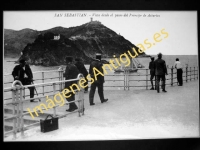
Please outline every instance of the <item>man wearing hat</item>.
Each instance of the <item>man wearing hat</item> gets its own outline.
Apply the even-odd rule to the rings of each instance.
[[[20,82],[24,85],[31,85],[31,84],[33,80],[33,76],[32,71],[29,65],[27,64],[26,63],[25,59],[21,59],[19,62],[20,64],[15,66],[12,72],[12,73],[14,80],[17,80],[22,81]],[[34,98],[34,91],[35,87],[34,86],[32,87],[28,87],[30,91],[30,98]],[[29,101],[31,102],[35,101],[33,100]]]
[[[95,81],[94,75],[93,68],[97,69],[99,71],[103,74],[103,70],[102,67],[103,65],[101,61],[101,54],[97,53],[96,55],[96,59],[95,60],[91,62],[89,70],[89,73],[92,78],[94,78],[94,82],[91,85],[89,96],[89,99],[90,105],[95,105],[94,101],[93,103],[94,99],[94,96],[96,88],[97,86],[98,88],[98,92],[100,99],[101,103],[107,102],[108,100],[109,99],[104,99],[103,86],[104,81],[105,83],[104,78],[105,77],[100,74],[98,74],[97,78]]]
[[[151,62],[149,63],[150,75],[150,79],[152,87],[150,90],[154,90],[153,81],[154,75],[155,77],[154,63],[154,57],[151,57]]]
[[[84,86],[86,86],[84,90],[85,93],[89,92],[88,91],[88,86],[85,85],[88,85],[88,81],[86,77],[87,77],[88,73],[87,69],[85,68],[84,63],[83,63],[81,58],[76,58],[75,61],[75,65],[78,69],[80,73],[82,73],[85,78],[86,82],[85,81]]]
[[[79,73],[79,70],[77,68],[73,63],[73,58],[72,56],[68,56],[65,58],[66,62],[66,69],[64,74],[65,80],[76,79]],[[75,103],[75,102],[71,103],[69,103],[69,109],[65,110],[71,112],[79,108],[77,106]],[[73,92],[70,92],[66,94],[69,95],[71,94],[72,95],[68,98],[66,98],[68,102],[70,102],[75,100],[75,94]],[[77,83],[77,81],[72,81],[68,82],[65,82],[65,88],[66,88],[70,90],[70,86]]]
[[[165,62],[162,58],[162,54],[160,53],[159,52],[158,57],[155,61],[154,66],[156,78],[156,83],[157,81],[156,86],[156,88],[158,93],[160,92],[159,89],[159,84],[161,78],[162,80],[162,90],[163,92],[167,92],[165,89],[165,75],[169,74],[167,72],[166,62],[165,64]]]

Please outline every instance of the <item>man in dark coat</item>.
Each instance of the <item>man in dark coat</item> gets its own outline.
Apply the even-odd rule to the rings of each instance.
[[[169,74],[167,72],[167,68],[164,60],[162,60],[162,55],[160,52],[158,55],[158,59],[156,59],[154,64],[156,79],[156,83],[157,81],[156,86],[157,86],[156,88],[158,93],[160,92],[159,89],[159,84],[161,78],[162,80],[162,90],[163,92],[167,92],[165,89],[165,75]]]
[[[98,88],[98,92],[100,99],[101,103],[103,103],[107,101],[108,101],[108,99],[104,99],[103,86],[104,81],[105,83],[104,78],[104,76],[100,75],[102,74],[98,74],[96,77],[97,79],[95,80],[94,68],[101,72],[103,75],[103,71],[102,67],[103,65],[101,61],[101,54],[96,54],[96,60],[92,61],[90,65],[89,72],[89,73],[92,79],[93,78],[94,78],[94,82],[91,85],[89,96],[90,105],[95,105],[94,101],[93,103],[94,99],[94,96],[96,88],[97,86]]]
[[[79,73],[79,71],[75,65],[73,63],[73,57],[69,56],[68,56],[64,59],[66,59],[66,64],[67,64],[64,76],[65,78],[65,80],[76,79]],[[75,103],[75,102],[71,103],[69,103],[69,109],[65,111],[67,111],[71,112],[79,108],[77,106]],[[74,85],[72,84],[77,84],[77,81],[72,81],[68,82],[65,82],[65,88],[69,89],[70,91],[70,86]],[[66,98],[68,102],[74,101],[75,100],[75,94],[72,92],[67,93],[70,95],[70,94],[72,95],[68,98]],[[73,89],[75,90],[74,87]]]
[[[84,86],[88,85],[88,81],[86,77],[87,77],[88,73],[87,69],[85,68],[84,63],[83,63],[81,58],[76,58],[75,61],[75,65],[78,69],[80,73],[82,73],[85,78],[86,82],[85,81]],[[85,87],[84,92],[87,93],[88,91],[88,87],[89,86]]]
[[[155,77],[154,63],[154,57],[151,57],[151,62],[149,63],[150,75],[150,79],[152,87],[150,90],[154,90],[153,81],[154,75]]]
[[[27,64],[26,63],[25,59],[21,59],[19,62],[20,64],[15,66],[12,72],[12,73],[14,80],[17,80],[22,81],[20,82],[24,85],[31,85],[31,84],[33,80],[33,76],[32,71],[29,65]],[[30,93],[30,98],[34,98],[34,91],[35,87],[29,87]],[[35,100],[31,100],[32,103]]]

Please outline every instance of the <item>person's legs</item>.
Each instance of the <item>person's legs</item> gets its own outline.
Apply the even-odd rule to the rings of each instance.
[[[155,75],[153,74],[151,74],[150,79],[152,87],[150,90],[154,90],[153,79]]]
[[[71,102],[73,103],[69,103],[69,109],[66,111],[72,111],[78,108],[76,104],[74,103],[76,102]],[[75,99],[75,94],[73,92],[69,92],[71,93],[67,93],[72,95],[68,98],[65,99],[69,102],[76,100]]]
[[[96,88],[96,83],[92,83],[90,88],[89,99],[90,105],[94,105],[94,101],[93,103],[94,99],[94,96]]]
[[[29,87],[30,93],[30,98],[34,98],[34,93],[35,87]]]
[[[160,91],[159,83],[160,81],[160,75],[157,75],[156,78],[157,78],[156,83],[156,87],[158,94]]]
[[[183,70],[181,68],[180,75],[180,81],[181,87],[183,84],[183,78],[182,73],[183,75]]]
[[[163,75],[161,76],[162,80],[162,91],[165,92],[166,92],[165,87],[165,75]]]
[[[88,81],[86,77],[85,76],[86,83],[85,81],[84,86],[88,85]],[[88,86],[84,88],[84,92],[88,92]]]
[[[101,102],[104,101],[104,97],[103,88],[103,83],[101,84],[96,85],[98,86],[98,92]]]
[[[182,69],[177,69],[177,79],[180,87],[181,85],[182,87]]]
[[[178,68],[177,70],[177,80],[179,86],[180,84],[180,73]]]

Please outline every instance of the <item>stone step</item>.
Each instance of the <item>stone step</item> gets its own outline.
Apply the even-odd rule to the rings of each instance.
[[[26,115],[22,118],[24,118],[24,124],[30,124],[34,123],[39,122],[40,118],[37,117],[33,119],[30,115]],[[4,118],[8,118],[14,116],[11,114],[4,114]],[[6,119],[5,122],[13,122],[13,118],[9,118],[11,119]]]

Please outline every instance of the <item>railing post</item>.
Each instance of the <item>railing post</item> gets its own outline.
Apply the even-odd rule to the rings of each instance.
[[[191,66],[190,69],[190,80],[191,82],[191,78],[192,74],[191,75],[192,71],[191,73]]]
[[[44,72],[42,72],[42,83],[44,83]],[[43,96],[44,94],[44,84],[43,86]]]
[[[126,71],[124,69],[124,89],[125,91],[126,83]]]
[[[16,106],[15,101],[16,103],[15,95],[16,97],[16,88],[13,88],[12,92],[12,96],[13,108],[13,114],[15,117],[16,113],[16,109],[14,108],[16,108],[15,104]],[[17,134],[16,128],[17,118],[15,118],[17,117],[13,118],[13,139],[16,139],[16,132]]]
[[[194,68],[194,81],[195,79],[195,66]]]
[[[23,86],[21,86],[20,91],[20,103],[19,101],[20,107],[20,112],[21,126],[21,136],[24,136],[24,125],[23,112],[23,101],[24,103],[23,92],[24,94],[23,89],[24,89]]]
[[[130,70],[127,69],[127,85],[129,91],[129,78]]]
[[[84,105],[84,87],[83,89],[81,85],[79,85],[80,89],[80,91],[78,93],[78,100],[79,98],[78,104],[78,106],[79,118],[81,115],[80,116],[81,112],[83,113],[81,114],[84,115],[84,108],[85,110]],[[83,75],[81,74],[78,75],[79,80],[79,82],[82,77],[83,79]]]
[[[61,71],[59,69],[58,73],[59,71],[59,81],[61,81]],[[61,83],[59,83],[59,91],[61,91],[62,90]]]
[[[156,79],[157,81],[157,76],[155,74],[155,90],[157,90],[157,82]]]
[[[171,72],[171,86],[173,86],[173,67],[172,65]]]
[[[188,75],[188,66],[186,66],[186,81],[187,83]]]
[[[17,108],[17,132],[20,131],[20,116],[19,103],[20,99],[19,101],[19,90],[17,86],[16,97],[17,104],[16,102]]]
[[[56,91],[56,85],[57,84],[53,83],[53,92],[55,95]],[[54,113],[54,118],[56,115],[56,107],[53,107]]]
[[[146,91],[148,88],[148,69],[146,69]]]

